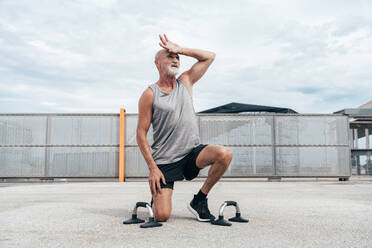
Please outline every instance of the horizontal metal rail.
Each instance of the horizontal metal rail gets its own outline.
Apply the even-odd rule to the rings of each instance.
[[[225,144],[213,143],[213,145],[218,145],[230,147],[273,147],[271,146],[278,147],[349,147],[349,145],[348,144],[342,145],[321,145],[317,144],[313,145],[290,145],[292,144],[284,145],[261,145],[257,144],[239,145]],[[138,145],[125,145],[125,147],[138,147]]]
[[[60,144],[54,145],[50,144],[36,145],[19,145],[13,144],[15,145],[9,144],[11,145],[0,145],[0,147],[119,147],[119,144],[101,144],[103,145],[95,144],[91,144],[73,145],[63,145],[65,144],[58,145]]]
[[[39,116],[37,117],[44,116],[48,117],[51,116],[110,116],[119,117],[119,114],[115,113],[44,113],[46,114],[38,113],[1,113],[0,116],[28,116],[26,117]]]
[[[284,113],[274,113],[276,114],[270,113],[265,113],[259,112],[261,113],[238,113],[240,114],[234,113],[198,113],[195,115],[200,116],[232,116],[236,117],[243,116],[255,116],[253,117],[262,116],[266,117],[269,116],[275,116],[273,117],[281,116],[300,117],[314,117],[318,116],[322,117],[329,116],[329,117],[342,116],[344,117],[346,115],[340,114],[304,114]],[[138,116],[138,113],[126,113],[127,116]]]
[[[27,144],[0,144],[0,147],[119,147],[119,144],[74,144],[76,145],[68,144],[31,144],[33,145]],[[278,147],[349,147],[349,145],[317,145],[319,144],[313,145],[255,145],[257,144],[249,145],[237,145],[219,144],[215,144],[213,145],[218,145],[230,147],[273,147],[271,146]],[[138,145],[127,145],[124,147],[138,147]],[[357,149],[359,150],[367,151],[370,149]],[[353,151],[356,150],[356,149],[353,149]]]

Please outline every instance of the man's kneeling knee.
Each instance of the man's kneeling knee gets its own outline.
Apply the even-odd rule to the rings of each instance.
[[[168,220],[170,216],[170,214],[166,213],[155,213],[155,219],[160,222],[164,222]]]

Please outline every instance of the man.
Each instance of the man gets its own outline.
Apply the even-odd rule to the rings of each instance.
[[[215,53],[202,50],[182,47],[170,41],[165,34],[160,36],[160,45],[163,49],[157,52],[155,59],[155,64],[159,72],[159,80],[155,83],[150,85],[143,93],[139,101],[139,116],[137,130],[137,142],[147,164],[149,168],[149,184],[153,200],[153,210],[157,221],[165,221],[170,217],[172,205],[172,197],[174,182],[182,179],[191,180],[196,177],[202,168],[211,165],[208,176],[199,192],[194,197],[188,206],[189,210],[196,216],[199,221],[209,221],[215,218],[209,211],[207,201],[207,195],[211,189],[222,176],[228,167],[232,159],[231,149],[221,146],[200,144],[199,130],[192,99],[192,87],[204,74],[215,58]],[[196,58],[198,61],[189,69],[176,78],[180,64],[179,54]],[[151,147],[152,153],[146,137],[151,123],[153,127],[154,142]]]

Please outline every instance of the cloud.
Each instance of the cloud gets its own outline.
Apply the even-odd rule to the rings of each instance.
[[[205,1],[176,2],[172,1],[114,1],[21,1],[0,1],[0,112],[118,112],[120,107],[125,107],[128,112],[137,112],[138,99],[149,84],[157,81],[158,77],[153,61],[155,52],[159,49],[157,34],[166,32],[171,39],[183,46],[212,50],[217,53],[217,58],[203,78],[195,85],[194,102],[196,112],[230,102],[238,102],[287,107],[306,113],[329,113],[344,108],[355,107],[370,99],[372,89],[370,68],[372,61],[372,20],[369,14],[372,7],[369,1],[313,1],[309,2],[287,1],[234,1],[234,3]],[[186,70],[194,63],[195,59],[181,56],[181,69]]]

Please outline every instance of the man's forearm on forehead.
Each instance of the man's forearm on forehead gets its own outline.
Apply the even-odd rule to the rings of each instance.
[[[185,55],[186,56],[190,56],[195,58],[199,60],[200,61],[204,61],[210,59],[214,59],[215,57],[215,53],[212,53],[214,52],[199,49],[191,48],[181,48],[179,54]]]

